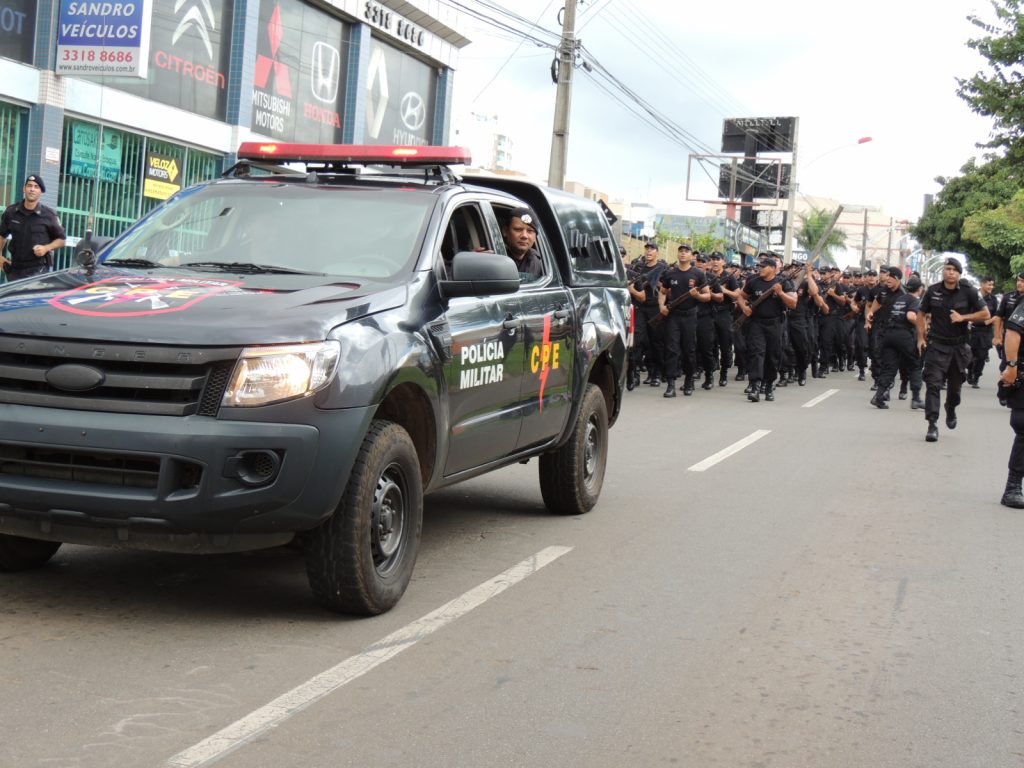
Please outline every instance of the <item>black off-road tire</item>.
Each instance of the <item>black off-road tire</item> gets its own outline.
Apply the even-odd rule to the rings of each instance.
[[[0,572],[14,572],[28,570],[39,567],[48,562],[61,546],[61,542],[55,542],[25,538],[6,534],[0,534]]]
[[[539,456],[539,477],[542,496],[548,509],[555,514],[576,515],[585,513],[594,507],[600,495],[606,468],[608,441],[608,419],[607,406],[602,392],[596,385],[588,384],[585,390],[582,403],[572,437],[560,449]]]
[[[385,421],[373,421],[358,454],[342,498],[334,514],[317,528],[304,535],[304,554],[309,582],[317,602],[336,612],[360,615],[378,615],[391,609],[401,598],[411,578],[421,541],[423,506],[422,484],[417,454],[411,438],[401,426]]]

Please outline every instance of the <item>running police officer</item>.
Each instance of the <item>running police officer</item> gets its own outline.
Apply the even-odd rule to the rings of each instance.
[[[943,268],[943,281],[929,287],[922,299],[917,317],[919,351],[927,350],[924,362],[924,381],[926,385],[925,414],[928,425],[926,440],[931,443],[938,440],[937,424],[939,413],[941,386],[945,383],[947,387],[945,410],[947,428],[951,430],[957,426],[956,409],[961,400],[961,390],[971,358],[968,323],[985,321],[989,316],[989,310],[974,287],[961,279],[962,268],[958,260],[952,257],[946,259]],[[930,320],[926,327],[925,317]]]
[[[882,279],[886,281],[889,291],[883,303],[873,314],[871,323],[879,325],[881,356],[881,369],[877,383],[877,389],[870,403],[880,409],[888,408],[888,393],[894,382],[898,370],[907,375],[917,361],[916,322],[919,300],[905,291],[901,283],[902,271],[894,266],[882,270]]]
[[[981,323],[972,323],[970,334],[970,344],[972,352],[972,361],[968,374],[968,382],[974,390],[980,388],[979,381],[989,357],[989,351],[993,346],[995,329],[994,325],[997,320],[998,302],[994,294],[994,278],[990,276],[984,276],[980,282],[980,297],[989,309],[990,317]]]

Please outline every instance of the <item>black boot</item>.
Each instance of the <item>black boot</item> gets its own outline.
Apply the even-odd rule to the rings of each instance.
[[[759,386],[760,382],[756,380],[752,380],[750,384],[749,391],[747,395],[748,400],[756,403],[760,401]]]
[[[662,396],[665,398],[672,398],[676,397],[675,380],[673,379],[668,379],[666,389]]]
[[[952,430],[956,428],[957,424],[957,419],[955,409],[951,408],[950,409],[947,405],[946,409],[946,416],[945,423],[948,429]]]
[[[694,391],[694,377],[688,375],[684,380],[683,392],[684,396],[691,396]]]
[[[801,369],[798,374],[797,382],[799,386],[805,386],[807,382],[806,369]]]
[[[728,382],[728,371],[723,370],[720,375],[719,382],[719,387],[723,387],[727,386]]]
[[[918,409],[922,410],[925,408],[925,404],[920,395],[920,389],[912,390],[911,409],[915,410]]]
[[[884,397],[884,389],[878,388],[869,403],[880,409],[888,409],[889,406]]]
[[[704,375],[704,380],[702,385],[702,389],[706,390],[710,390],[714,387],[713,376],[713,372],[707,371]]]
[[[1024,496],[1021,485],[1022,481],[1022,476],[1017,472],[1009,471],[1007,480],[1004,492],[1000,502],[1002,505],[1017,509],[1024,509]]]
[[[980,376],[980,371],[979,373],[975,373],[969,381],[971,388],[976,389],[980,388],[979,382]]]
[[[937,425],[935,420],[928,420],[928,429],[926,435],[926,442],[936,442],[938,439],[938,432]]]
[[[773,387],[770,386],[766,388],[764,396],[765,400],[771,402],[775,400]]]
[[[866,377],[864,368],[861,368],[859,372],[858,379],[856,380],[861,381],[865,381]]]
[[[898,396],[899,400],[906,400],[908,392],[908,382],[904,380],[901,384]]]

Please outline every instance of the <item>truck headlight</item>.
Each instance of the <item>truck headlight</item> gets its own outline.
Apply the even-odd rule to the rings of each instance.
[[[313,394],[328,383],[335,374],[340,356],[340,342],[329,340],[325,342],[287,346],[245,348],[234,368],[222,401],[223,406],[247,407],[264,405]]]

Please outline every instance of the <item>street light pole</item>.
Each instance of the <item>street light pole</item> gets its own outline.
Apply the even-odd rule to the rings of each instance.
[[[795,208],[795,202],[798,189],[797,178],[797,156],[799,125],[799,116],[794,118],[791,165],[785,229],[784,248],[784,263],[790,263],[792,259],[793,220]]]

